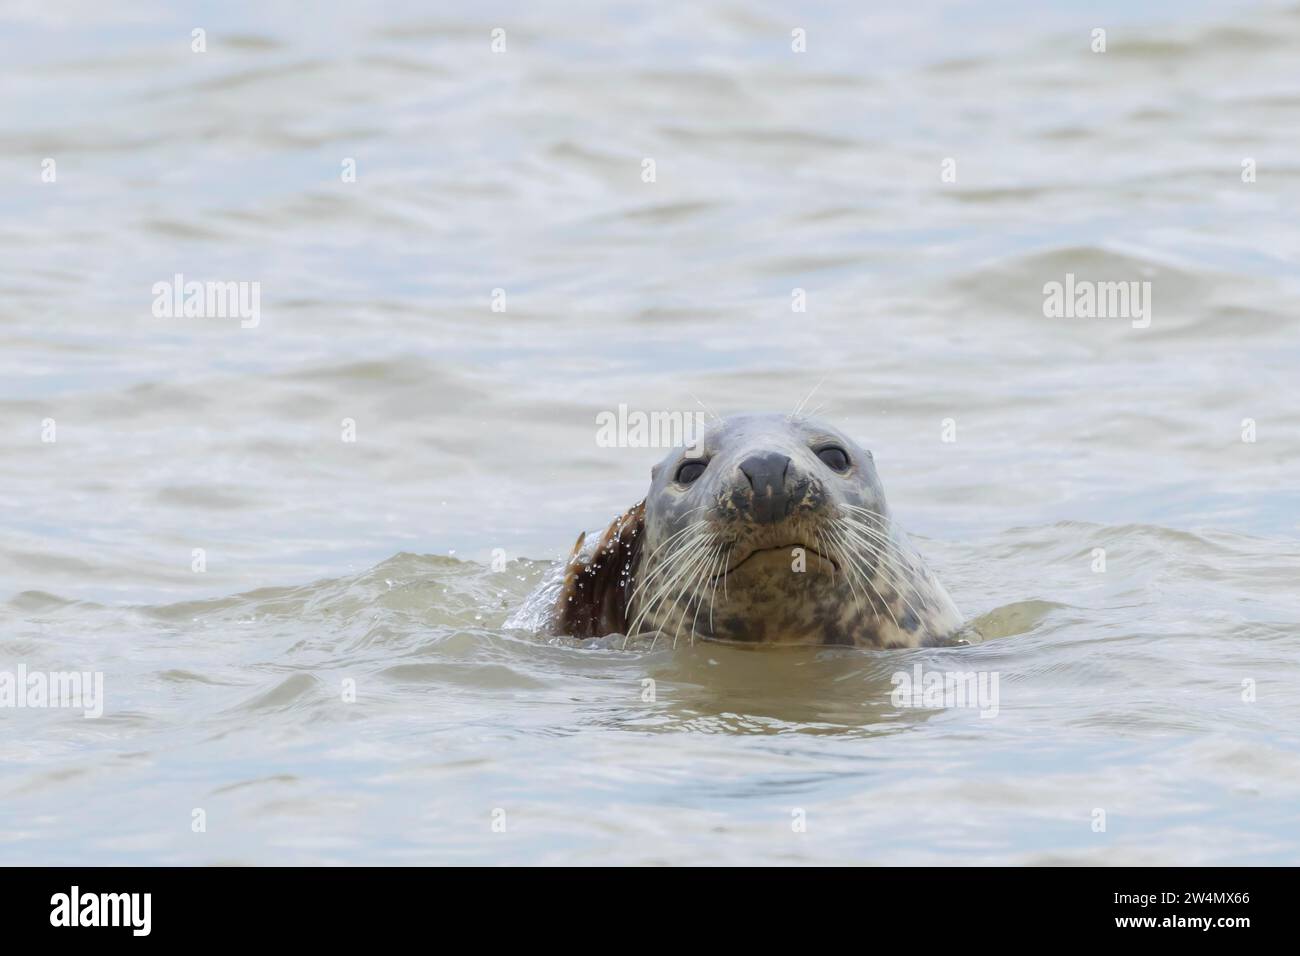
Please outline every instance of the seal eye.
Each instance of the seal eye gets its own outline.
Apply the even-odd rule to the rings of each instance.
[[[847,453],[841,448],[837,446],[828,446],[818,450],[816,453],[820,460],[833,470],[839,472],[846,471],[849,466],[849,459]]]
[[[688,460],[680,465],[676,474],[675,479],[679,484],[691,484],[701,476],[706,468],[706,463],[696,460]]]

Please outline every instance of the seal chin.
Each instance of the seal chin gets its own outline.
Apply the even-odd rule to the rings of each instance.
[[[802,557],[807,570],[837,573],[840,569],[837,562],[817,549],[800,542],[792,542],[787,544],[772,547],[754,548],[738,556],[734,556],[726,570],[718,573],[714,578],[730,577],[739,573],[777,569],[786,572]]]

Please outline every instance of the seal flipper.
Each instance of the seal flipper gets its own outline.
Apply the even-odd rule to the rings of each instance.
[[[580,535],[570,556],[556,607],[555,619],[557,633],[579,638],[596,637],[614,633],[625,633],[628,625],[628,607],[644,535],[645,519],[645,501],[643,500],[614,520],[603,533],[589,560],[582,556],[587,534]]]

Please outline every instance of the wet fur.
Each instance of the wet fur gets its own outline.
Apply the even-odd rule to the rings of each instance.
[[[557,629],[559,633],[581,638],[596,637],[614,633],[625,633],[628,625],[629,598],[644,528],[645,500],[618,516],[605,530],[590,558],[584,558],[585,532],[579,536],[567,563],[563,585],[556,609]]]

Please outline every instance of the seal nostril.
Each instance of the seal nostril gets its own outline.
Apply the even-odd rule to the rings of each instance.
[[[748,457],[739,464],[739,469],[745,476],[753,492],[752,503],[753,517],[760,522],[771,522],[785,516],[789,503],[786,482],[791,461],[790,457],[776,453],[764,453]]]
[[[762,485],[774,486],[778,488],[784,487],[791,459],[787,456],[771,453],[751,456],[740,463],[739,469],[746,477],[751,487],[757,489]]]

